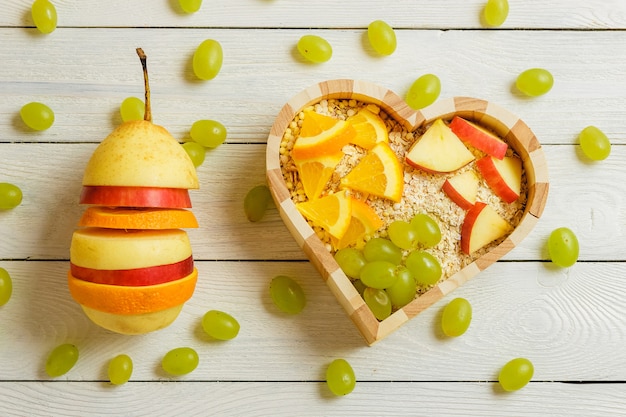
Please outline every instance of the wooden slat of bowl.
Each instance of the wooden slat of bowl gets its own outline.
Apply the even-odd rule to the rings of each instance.
[[[296,241],[318,271],[342,307],[360,331],[368,345],[378,342],[446,295],[491,265],[518,245],[530,232],[537,222],[546,204],[549,186],[546,160],[539,141],[528,126],[520,119],[503,108],[484,100],[467,97],[457,97],[441,100],[426,108],[418,111],[411,109],[398,94],[381,86],[363,81],[342,79],[325,81],[312,86],[296,95],[281,109],[269,134],[266,153],[267,181],[281,217]],[[527,201],[522,219],[513,232],[497,246],[391,315],[380,323],[373,315],[349,279],[341,270],[330,253],[298,211],[290,197],[281,170],[279,152],[283,134],[296,115],[303,109],[325,99],[352,99],[378,105],[388,114],[409,130],[414,130],[439,118],[450,119],[455,115],[467,118],[493,130],[506,140],[522,159],[528,187]]]

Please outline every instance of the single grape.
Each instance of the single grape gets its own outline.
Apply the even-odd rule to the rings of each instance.
[[[339,249],[335,254],[334,258],[344,273],[350,278],[357,279],[363,266],[367,263],[361,250],[351,247]]]
[[[120,106],[120,114],[123,122],[137,120],[143,120],[145,113],[145,106],[144,102],[140,98],[134,97],[128,97],[123,100]]]
[[[218,41],[211,39],[207,39],[198,46],[193,57],[193,71],[197,77],[203,80],[210,80],[216,77],[222,67],[223,59],[223,51],[221,45]]]
[[[257,222],[262,219],[272,199],[270,191],[267,185],[261,184],[263,185],[258,185],[249,190],[244,199],[244,211],[247,218],[250,222]]]
[[[441,232],[438,223],[433,218],[426,214],[421,213],[416,215],[411,219],[410,224],[417,229],[418,242],[425,247],[432,247],[437,245],[441,239]]]
[[[329,388],[332,393],[338,396],[342,395],[346,395],[352,392],[356,384],[355,374],[350,364],[345,359],[335,359],[328,365],[326,372],[326,381]]]
[[[439,78],[433,74],[424,74],[415,80],[409,89],[406,98],[406,102],[412,109],[421,109],[433,103],[439,96],[441,89],[441,84]]]
[[[332,55],[332,46],[323,38],[316,35],[304,35],[299,40],[297,44],[297,48],[301,55],[308,60],[315,63],[322,63],[331,59]]]
[[[387,232],[390,240],[397,246],[402,249],[407,249],[407,250],[416,248],[418,243],[418,231],[413,225],[408,222],[401,220],[395,220],[389,224]]]
[[[578,240],[573,231],[565,227],[561,227],[552,231],[548,240],[548,248],[551,261],[555,264],[561,267],[570,267],[577,261],[579,254],[579,245]]]
[[[417,290],[417,284],[413,275],[406,267],[400,267],[396,272],[397,278],[393,285],[392,285],[385,290],[389,297],[393,308],[399,309],[410,302],[415,298]]]
[[[368,262],[380,260],[389,262],[398,265],[402,262],[402,253],[401,249],[388,239],[382,238],[373,238],[366,242],[363,248],[363,253],[365,258]]]
[[[21,118],[26,125],[32,129],[40,131],[48,129],[53,125],[55,117],[54,116],[54,112],[45,104],[37,102],[32,102],[23,106],[20,111]]]
[[[31,14],[36,27],[41,33],[48,34],[54,31],[57,25],[57,13],[53,4],[48,0],[35,0],[31,7]]]
[[[406,266],[414,276],[418,284],[427,286],[436,284],[441,277],[442,271],[439,261],[430,253],[423,251],[412,251],[407,257],[405,262]]]
[[[162,368],[169,374],[178,376],[187,374],[195,370],[199,363],[199,357],[196,351],[189,347],[180,347],[171,350],[165,354],[162,360]]]
[[[386,291],[382,289],[377,289],[368,287],[364,289],[363,298],[366,304],[370,309],[375,317],[379,320],[383,320],[390,316],[392,308],[391,301]]]
[[[446,305],[443,311],[441,325],[442,323],[442,329],[445,335],[453,337],[459,336],[465,333],[469,326],[472,318],[472,308],[470,302],[463,298],[455,298]]]
[[[54,348],[50,353],[47,359],[45,366],[46,373],[51,377],[57,377],[66,374],[76,363],[79,357],[79,352],[76,346],[72,344],[66,343],[67,344],[62,344]]]
[[[361,270],[359,276],[360,280],[368,287],[379,289],[384,289],[393,285],[397,279],[396,270],[396,264],[386,261],[372,261],[366,263]]]
[[[227,313],[216,310],[210,310],[202,317],[202,327],[205,332],[214,339],[223,340],[229,340],[235,338],[238,334],[240,329],[240,325],[236,319]]]
[[[108,369],[108,374],[110,382],[115,385],[120,385],[124,384],[129,381],[132,374],[133,368],[133,362],[129,355],[121,354],[116,356],[109,362]]]
[[[187,13],[193,13],[197,12],[200,8],[202,4],[202,0],[179,0],[179,4],[183,10]]]
[[[198,143],[192,141],[190,142],[186,142],[182,144],[182,146],[189,156],[193,163],[195,167],[199,167],[204,162],[206,154],[206,148]]]
[[[297,314],[302,311],[306,304],[306,298],[304,293],[299,284],[289,277],[280,275],[273,278],[270,284],[270,295],[275,305],[283,312],[291,314]]]
[[[12,282],[10,275],[6,269],[0,267],[0,306],[4,305],[10,300],[12,293],[13,289]]]
[[[532,68],[522,72],[518,77],[516,81],[516,87],[523,93],[529,96],[539,96],[547,93],[552,88],[554,81],[551,73],[545,69],[539,68]]]
[[[579,136],[579,140],[581,148],[585,155],[591,159],[597,161],[606,159],[609,155],[611,151],[611,144],[608,138],[601,130],[594,126],[588,126],[582,130]]]
[[[227,135],[227,130],[220,122],[213,120],[199,120],[194,122],[191,128],[190,133],[191,138],[196,142],[208,148],[215,148],[225,142]]]
[[[20,205],[22,201],[23,195],[21,189],[15,185],[8,183],[0,183],[0,210],[7,210],[12,209]]]
[[[370,23],[368,27],[367,33],[369,41],[374,50],[380,54],[385,55],[390,55],[395,51],[397,44],[396,36],[392,26],[381,20],[377,20]]]
[[[490,26],[495,26],[493,27],[501,26],[505,21],[508,16],[509,11],[509,7],[508,0],[488,0],[484,8],[483,12],[483,16],[486,23]]]
[[[499,374],[499,382],[503,389],[507,391],[515,391],[522,388],[531,380],[534,373],[534,368],[532,363],[526,358],[516,358],[504,365]]]

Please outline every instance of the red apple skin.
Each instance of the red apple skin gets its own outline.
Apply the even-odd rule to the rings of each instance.
[[[141,268],[121,270],[101,270],[90,268],[80,267],[70,262],[71,272],[72,276],[81,280],[99,284],[126,286],[142,286],[157,285],[183,278],[192,273],[194,266],[193,259],[191,256],[181,261],[170,264],[153,266]]]
[[[455,116],[448,127],[463,141],[468,143],[472,146],[486,153],[499,159],[505,158],[504,157],[508,148],[507,144],[498,138],[477,128],[474,124],[458,116]]]
[[[465,218],[462,225],[461,234],[461,250],[466,254],[471,254],[470,249],[471,235],[474,228],[474,224],[480,213],[486,206],[484,202],[477,201],[466,213]]]
[[[486,156],[476,161],[476,166],[489,186],[501,199],[507,203],[511,203],[519,198],[519,194],[510,188],[506,183],[495,166],[490,156]]]
[[[447,179],[443,184],[442,189],[447,196],[455,203],[464,210],[468,210],[475,206],[469,201],[462,196]]]
[[[83,204],[117,207],[141,207],[164,208],[191,208],[191,201],[187,189],[177,188],[144,187],[126,186],[83,186],[79,202]]]

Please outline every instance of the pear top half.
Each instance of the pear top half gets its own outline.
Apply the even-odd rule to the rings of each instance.
[[[193,162],[179,142],[175,140],[166,129],[147,120],[137,120],[123,123],[101,142],[92,155],[84,171],[83,186],[130,186],[172,188],[195,189],[199,188],[199,183]]]

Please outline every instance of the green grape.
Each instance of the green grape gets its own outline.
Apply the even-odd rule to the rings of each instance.
[[[561,227],[552,231],[548,240],[548,245],[549,255],[553,263],[561,267],[569,267],[576,263],[579,255],[579,245],[578,240],[573,231],[565,227]]]
[[[199,363],[199,358],[197,352],[193,349],[189,347],[181,347],[170,350],[165,355],[162,359],[162,368],[169,374],[178,376],[187,374],[195,370]]]
[[[57,377],[66,374],[76,363],[79,357],[79,352],[76,346],[72,344],[66,343],[58,346],[51,351],[47,359],[45,366],[46,373],[51,377]]]
[[[193,163],[195,167],[199,167],[204,162],[206,154],[206,148],[203,146],[195,142],[186,142],[182,144],[182,146],[189,156]]]
[[[190,133],[191,138],[196,142],[208,148],[215,148],[225,142],[227,135],[226,129],[220,122],[213,120],[199,120],[194,122],[191,128]]]
[[[453,337],[459,336],[465,333],[469,326],[472,318],[472,308],[470,302],[463,298],[455,298],[445,306],[443,311],[441,325],[442,323],[442,329],[445,335]]]
[[[202,0],[179,0],[179,4],[183,10],[187,13],[193,13],[197,12],[200,8],[202,4]]]
[[[531,379],[534,373],[534,368],[532,363],[526,358],[516,358],[504,365],[499,374],[499,382],[503,389],[507,391],[515,391],[524,387]]]
[[[509,12],[509,7],[508,0],[488,0],[483,11],[483,16],[486,23],[490,26],[499,26],[503,24],[507,17]]]
[[[108,374],[110,382],[115,385],[120,385],[124,384],[129,381],[133,371],[133,361],[128,355],[124,354],[120,354],[112,359],[109,363],[108,368]]]
[[[4,305],[10,300],[12,293],[13,288],[12,284],[12,280],[9,273],[6,269],[0,267],[0,306]]]
[[[349,278],[356,279],[359,277],[361,269],[366,263],[365,257],[361,251],[355,248],[347,247],[339,250],[335,253],[334,258],[342,270]]]
[[[258,185],[249,190],[244,199],[244,211],[247,218],[250,222],[257,222],[262,219],[272,199],[270,191],[267,186],[262,184],[263,185]]]
[[[398,309],[404,306],[410,302],[415,298],[417,290],[417,284],[413,275],[406,267],[400,267],[396,272],[397,278],[393,285],[387,288],[386,291],[394,308]]]
[[[372,261],[366,263],[361,270],[359,276],[360,280],[368,287],[379,289],[384,289],[393,285],[397,279],[396,271],[396,264],[386,261]]]
[[[314,35],[304,35],[299,40],[297,44],[297,48],[301,55],[308,60],[315,63],[322,63],[328,61],[332,56],[332,47],[324,38]]]
[[[54,112],[49,107],[42,103],[36,102],[32,102],[23,106],[20,111],[21,118],[26,125],[32,129],[40,131],[50,128],[54,122]]]
[[[369,41],[374,50],[380,54],[385,55],[390,55],[395,51],[397,44],[396,36],[392,26],[381,20],[377,20],[370,23],[368,27],[367,33]]]
[[[516,87],[523,93],[529,96],[539,96],[547,93],[552,88],[554,81],[551,73],[545,69],[537,68],[532,68],[522,72],[518,77],[516,81]]]
[[[433,285],[437,283],[441,276],[442,272],[441,266],[438,260],[434,256],[427,252],[423,251],[412,251],[407,257],[405,262],[406,266],[414,276],[418,284],[423,285]]]
[[[302,311],[306,304],[306,298],[304,293],[299,284],[289,277],[280,275],[273,278],[270,284],[270,295],[275,305],[282,311],[289,314],[297,314]]]
[[[0,210],[7,210],[12,209],[20,205],[23,197],[22,192],[20,188],[12,184],[8,183],[0,183]]]
[[[399,265],[402,261],[402,253],[401,249],[388,239],[382,238],[373,238],[366,242],[363,248],[363,253],[365,258],[368,262],[380,260],[384,261],[388,261],[394,264]]]
[[[438,223],[433,218],[426,214],[421,213],[414,216],[411,220],[410,224],[416,228],[419,243],[426,247],[432,247],[437,245],[441,239],[441,232]]]
[[[211,39],[207,39],[198,46],[193,57],[193,71],[197,77],[203,80],[210,80],[216,77],[222,67],[223,59],[223,51],[221,45],[218,41]]]
[[[601,130],[594,126],[588,126],[582,130],[579,136],[579,140],[582,151],[591,159],[597,161],[606,159],[609,155],[611,151],[611,144],[608,138]]]
[[[145,105],[143,101],[139,98],[135,97],[128,97],[123,100],[120,106],[120,114],[123,122],[137,120],[143,120],[145,113]]]
[[[387,232],[390,240],[397,246],[402,249],[407,249],[407,250],[416,248],[418,243],[418,233],[416,228],[408,222],[400,220],[396,220],[389,224]]]
[[[238,334],[240,329],[240,325],[236,319],[227,313],[216,310],[210,310],[202,317],[202,327],[205,332],[214,339],[223,340],[229,340],[235,338]]]
[[[421,109],[433,103],[439,96],[441,89],[441,84],[439,78],[433,74],[425,74],[416,79],[409,89],[406,98],[406,102],[412,109]]]
[[[57,13],[53,4],[48,0],[35,0],[32,5],[31,10],[31,14],[36,27],[42,33],[47,34],[52,32],[56,29],[57,23]]]
[[[385,290],[367,287],[364,291],[363,298],[366,304],[370,309],[375,317],[379,320],[383,320],[390,316],[392,308],[391,300]]]
[[[326,381],[329,388],[332,393],[338,396],[342,395],[346,395],[352,392],[356,384],[356,378],[352,367],[345,359],[335,359],[328,365],[326,372]]]

